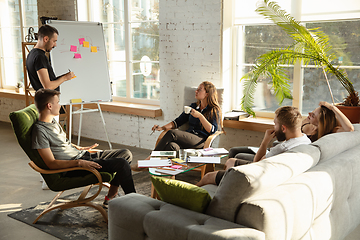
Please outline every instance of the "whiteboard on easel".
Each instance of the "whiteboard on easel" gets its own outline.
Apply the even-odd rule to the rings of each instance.
[[[60,85],[60,104],[65,105],[70,104],[70,99],[82,99],[84,103],[95,102],[107,102],[112,101],[111,85],[108,68],[108,64],[104,36],[103,27],[101,23],[89,22],[63,21],[51,20],[47,24],[54,27],[59,31],[57,46],[50,52],[52,66],[56,75],[59,76],[71,70],[75,74],[76,78],[65,82]]]

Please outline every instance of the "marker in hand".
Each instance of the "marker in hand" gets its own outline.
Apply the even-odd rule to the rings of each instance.
[[[156,128],[153,128],[155,129],[151,132],[150,136],[156,131],[154,130],[160,125],[156,125]]]
[[[75,74],[71,79],[76,78]],[[71,72],[70,68],[69,70],[68,68],[69,72]]]

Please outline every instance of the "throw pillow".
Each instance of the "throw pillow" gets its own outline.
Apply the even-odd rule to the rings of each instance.
[[[192,184],[177,180],[159,177],[152,176],[151,179],[153,185],[159,196],[162,201],[181,207],[194,211],[203,213],[206,209],[211,200],[209,193],[204,189]]]

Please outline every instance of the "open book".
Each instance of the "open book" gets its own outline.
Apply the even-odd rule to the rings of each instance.
[[[152,157],[164,157],[175,158],[176,156],[176,151],[152,151],[151,156]]]

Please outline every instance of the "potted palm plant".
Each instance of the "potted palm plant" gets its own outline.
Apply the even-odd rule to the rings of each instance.
[[[328,79],[327,74],[333,74],[346,90],[348,95],[338,107],[341,108],[340,105],[347,106],[356,106],[355,109],[360,110],[358,93],[354,88],[352,82],[349,80],[345,71],[332,64],[336,56],[330,52],[332,48],[329,42],[329,37],[321,31],[317,29],[308,29],[297,21],[283,10],[274,2],[267,0],[263,0],[255,11],[272,21],[288,34],[295,42],[287,47],[270,51],[258,57],[253,70],[244,75],[241,80],[244,81],[244,94],[241,103],[243,110],[254,116],[256,116],[252,108],[253,104],[255,88],[260,77],[265,76],[272,78],[272,88],[277,99],[281,105],[285,98],[292,99],[291,91],[288,77],[283,66],[286,65],[292,65],[297,62],[301,62],[305,65],[312,64],[321,69],[324,75],[334,104],[334,100]],[[359,117],[352,119],[348,116],[352,122],[359,122]],[[343,111],[346,116],[348,114]]]

